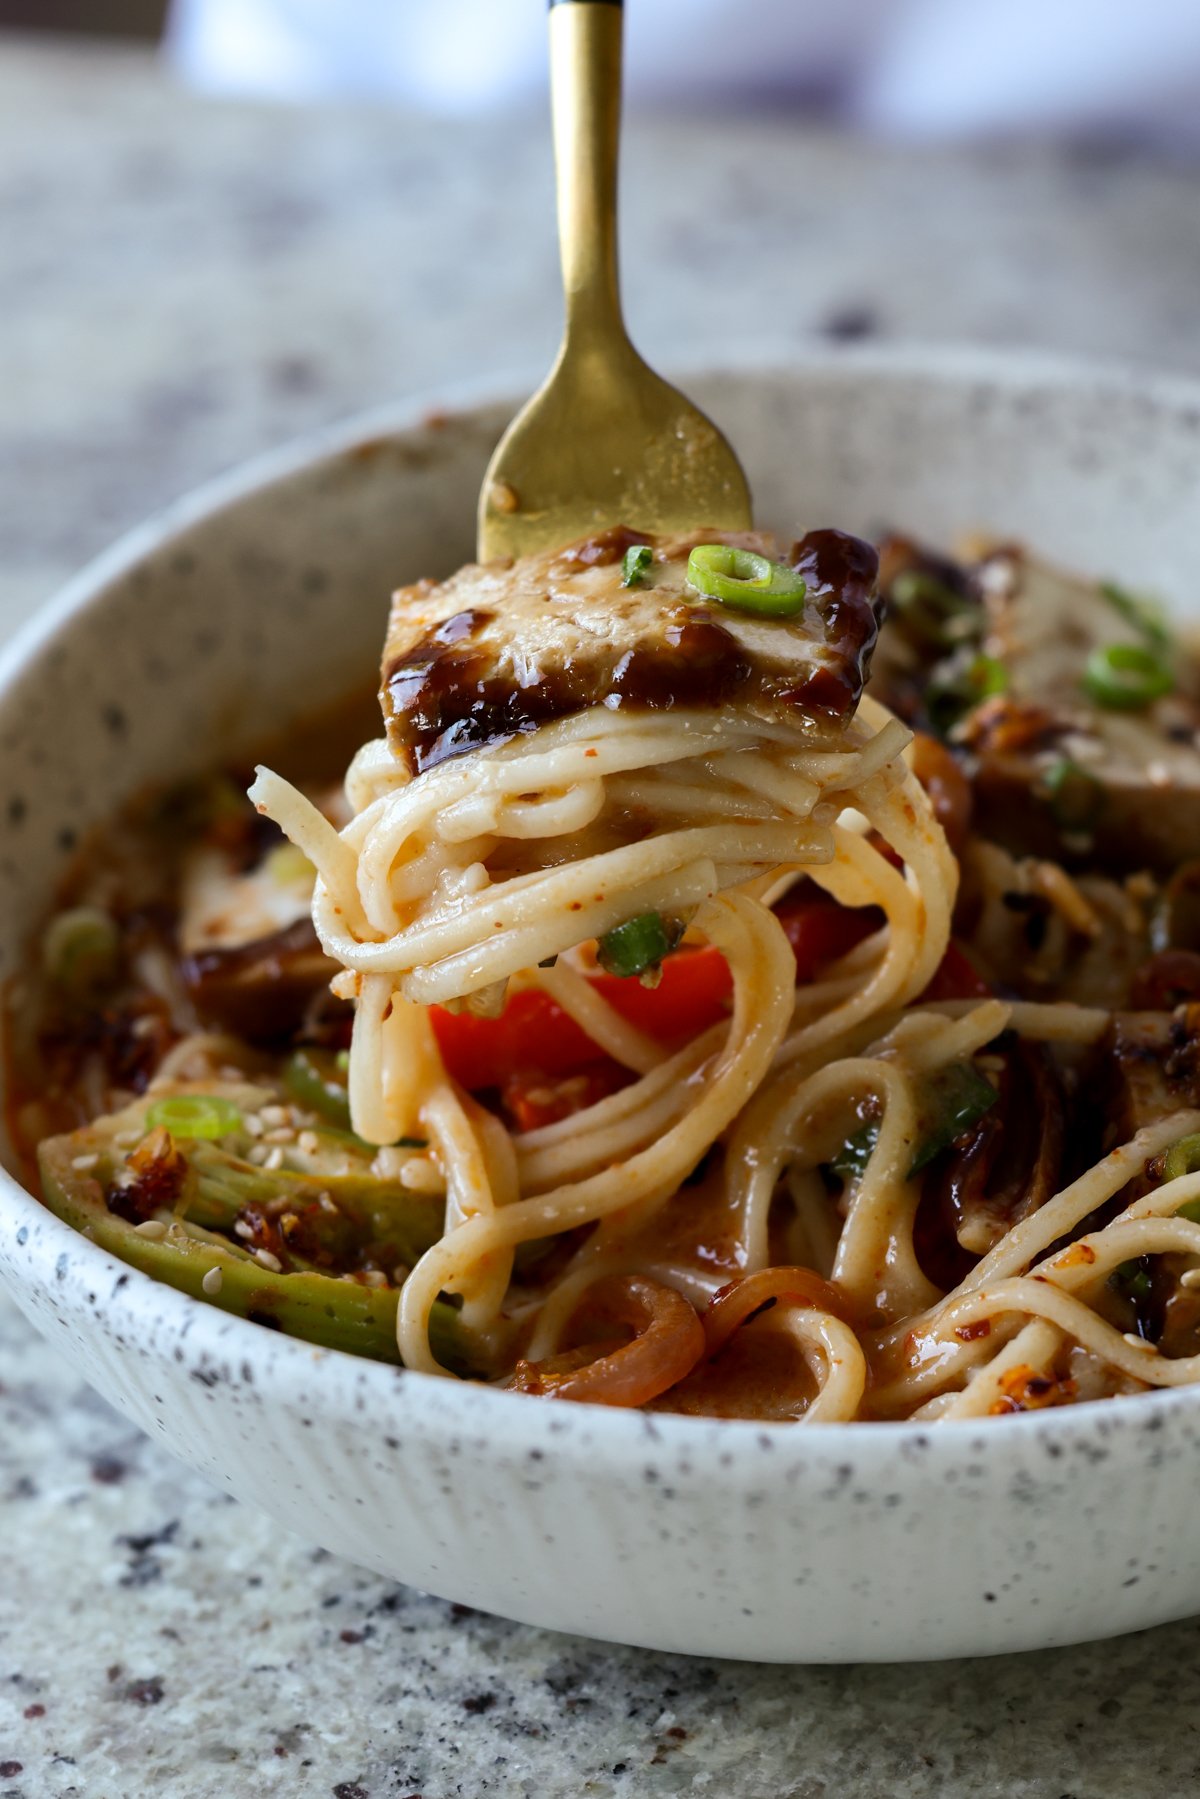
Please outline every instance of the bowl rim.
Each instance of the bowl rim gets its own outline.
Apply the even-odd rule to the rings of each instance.
[[[151,1356],[173,1359],[185,1374],[218,1370],[308,1414],[343,1417],[367,1403],[375,1427],[451,1443],[476,1428],[518,1453],[589,1458],[602,1451],[611,1466],[642,1466],[649,1445],[681,1453],[723,1444],[734,1450],[733,1467],[759,1463],[761,1450],[792,1449],[775,1463],[833,1464],[916,1446],[947,1463],[958,1461],[969,1435],[973,1457],[1019,1433],[1026,1439],[1067,1439],[1163,1426],[1200,1405],[1200,1392],[1185,1386],[1008,1418],[1003,1431],[982,1428],[986,1420],[896,1421],[815,1424],[798,1432],[791,1423],[643,1412],[592,1404],[547,1407],[530,1396],[374,1362],[269,1331],[173,1289],[117,1259],[58,1219],[8,1171],[0,1167],[0,1223],[13,1284],[44,1292],[82,1312],[104,1291],[106,1320]],[[371,440],[408,434],[441,420],[512,405],[529,383],[519,375],[445,386],[370,408],[261,452],[198,486],[129,530],[75,574],[15,632],[0,652],[0,705],[41,653],[116,582],[181,534],[251,497]],[[829,346],[762,343],[676,373],[683,385],[708,378],[841,373],[897,379],[921,376],[943,384],[1106,392],[1200,415],[1200,378],[1135,365],[1021,350],[903,344]]]

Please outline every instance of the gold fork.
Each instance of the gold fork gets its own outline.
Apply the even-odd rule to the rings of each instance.
[[[556,546],[618,522],[658,533],[701,525],[737,530],[752,524],[751,500],[745,476],[729,443],[706,416],[649,368],[630,343],[622,317],[617,268],[616,204],[622,52],[622,0],[550,0],[550,65],[560,247],[567,318],[558,358],[545,383],[512,422],[492,457],[479,498],[478,557],[483,562]]]

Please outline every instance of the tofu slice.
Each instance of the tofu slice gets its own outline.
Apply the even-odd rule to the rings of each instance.
[[[1070,576],[1020,551],[1004,550],[986,559],[976,571],[987,617],[986,649],[1008,670],[1009,692],[980,707],[966,738],[979,757],[976,791],[978,828],[997,841],[1026,851],[1070,849],[1081,822],[1051,784],[1064,758],[1096,783],[1094,817],[1083,814],[1083,834],[1091,836],[1095,859],[1111,868],[1171,868],[1200,852],[1200,669],[1181,645],[1171,655],[1176,690],[1139,711],[1111,710],[1089,699],[1081,683],[1091,651],[1110,644],[1144,644],[1145,639],[1116,606],[1103,585]]]
[[[864,541],[834,530],[813,531],[790,548],[766,533],[733,534],[702,530],[683,536],[653,539],[623,526],[574,544],[507,564],[469,565],[444,582],[422,581],[399,591],[393,600],[382,671],[381,702],[392,752],[415,773],[481,745],[495,743],[597,705],[654,709],[722,707],[737,701],[769,716],[841,727],[852,715],[862,692],[879,625],[876,551]],[[795,567],[808,583],[803,611],[793,618],[763,618],[700,596],[685,580],[689,552],[712,541],[743,548]],[[642,581],[624,586],[622,559],[636,545],[648,545],[653,557]]]
[[[932,695],[959,680],[981,653],[1003,667],[1004,690],[976,702],[949,731],[949,742],[962,753],[973,779],[976,829],[1015,855],[1082,861],[1121,874],[1148,867],[1163,872],[1200,853],[1200,661],[1177,636],[1163,649],[1152,645],[1109,585],[1064,573],[1017,547],[997,546],[973,563],[956,564],[899,538],[882,546],[884,596],[903,575],[930,582],[949,612],[940,645],[898,605],[885,624],[875,662],[875,691],[919,728],[933,717]],[[1089,696],[1083,681],[1092,651],[1114,644],[1138,645],[1169,657],[1175,690],[1136,711],[1106,708]]]

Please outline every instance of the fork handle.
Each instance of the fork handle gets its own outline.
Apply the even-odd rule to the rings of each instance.
[[[622,0],[550,0],[549,23],[551,90],[560,252],[565,297],[567,338],[581,347],[581,340],[623,333],[618,278],[616,211],[622,63]]]

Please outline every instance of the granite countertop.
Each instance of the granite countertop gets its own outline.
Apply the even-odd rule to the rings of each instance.
[[[1200,1776],[1190,1677],[1200,1673],[1200,1624],[1174,1626],[1105,1646],[946,1666],[764,1669],[615,1649],[507,1624],[397,1588],[286,1535],[168,1460],[105,1405],[0,1300],[0,1799],[213,1799],[274,1794],[356,1799],[691,1794],[727,1799],[882,1799],[969,1793],[976,1799],[1110,1799],[1191,1792]],[[250,452],[374,402],[443,383],[535,372],[549,361],[558,322],[547,138],[542,120],[432,124],[377,108],[275,110],[189,98],[137,53],[81,54],[11,38],[0,40],[0,632],[6,635],[74,567],[146,512]],[[850,142],[772,117],[729,123],[694,117],[632,119],[626,153],[625,260],[629,315],[647,355],[677,365],[717,356],[731,344],[874,336],[1042,345],[1200,371],[1195,169],[1099,150],[899,151]]]

